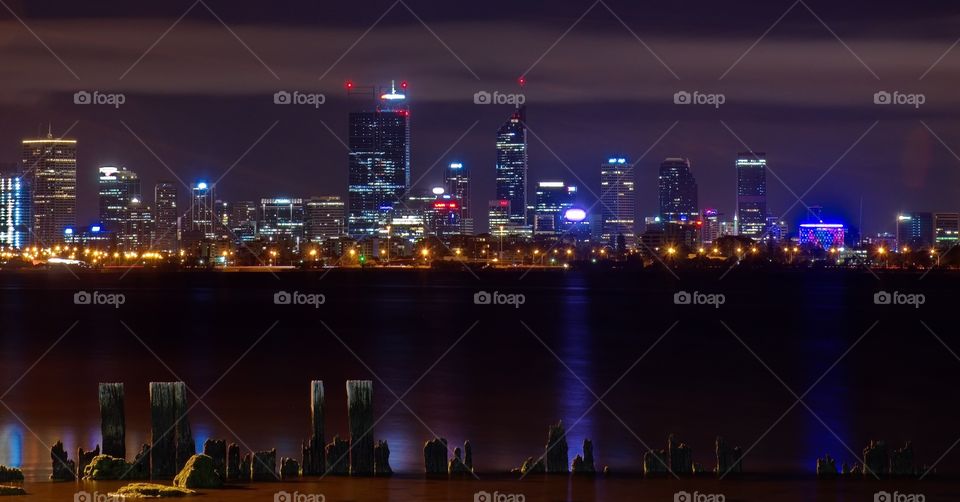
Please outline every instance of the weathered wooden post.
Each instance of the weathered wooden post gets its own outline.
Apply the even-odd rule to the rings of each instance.
[[[692,453],[690,447],[684,443],[675,439],[674,435],[671,434],[668,439],[668,449],[670,470],[676,475],[692,474],[693,470]]]
[[[548,433],[548,442],[546,446],[545,463],[546,473],[550,474],[561,473],[565,474],[569,472],[568,467],[568,447],[566,439],[566,434],[561,421],[554,426],[550,426]]]
[[[384,476],[393,474],[392,468],[390,467],[389,460],[390,452],[389,447],[386,441],[381,440],[376,443],[374,450],[374,467],[375,475],[380,476]]]
[[[100,383],[98,388],[102,439],[102,450],[103,454],[118,458],[126,458],[125,441],[124,387],[123,383]]]
[[[335,435],[332,440],[325,448],[325,454],[328,465],[327,470],[329,474],[338,475],[350,475],[349,453],[350,447],[349,442],[340,438],[339,435]]]
[[[864,461],[863,472],[865,476],[886,476],[889,472],[889,448],[884,440],[877,441],[871,440],[867,447],[863,451],[863,459]]]
[[[228,481],[239,481],[241,478],[241,471],[239,447],[236,443],[231,443],[227,449],[227,453],[226,476]]]
[[[192,433],[187,415],[187,400],[185,382],[176,382],[173,384],[174,394],[174,408],[177,419],[176,430],[176,471],[179,472],[190,458],[196,453],[196,446],[192,437]]]
[[[58,440],[51,449],[52,472],[51,477],[52,480],[67,481],[71,481],[75,479],[76,475],[76,464],[70,460],[62,442]]]
[[[350,475],[374,475],[374,454],[372,385],[372,381],[366,380],[348,380],[346,384],[348,404],[348,417],[350,429]]]
[[[311,384],[311,437],[302,447],[302,469],[303,475],[308,476],[323,475],[326,469],[324,416],[325,418],[325,398],[323,382],[315,379]]]
[[[254,452],[251,461],[251,470],[250,479],[253,481],[276,481],[280,479],[276,469],[276,449],[266,451]]]
[[[895,448],[891,451],[890,464],[890,474],[896,476],[911,476],[917,474],[914,459],[914,455],[912,443],[908,441],[903,448]]]
[[[715,471],[717,475],[724,476],[729,473],[736,474],[742,473],[743,468],[742,463],[742,450],[738,447],[730,447],[723,438],[718,436],[716,439],[716,466]]]
[[[93,459],[100,454],[101,450],[99,445],[96,445],[94,450],[86,451],[82,447],[78,447],[77,458],[77,478],[80,479],[85,475],[85,467],[90,464]]]
[[[667,462],[668,456],[667,451],[660,449],[662,450],[650,450],[645,453],[643,459],[643,468],[645,476],[660,476],[664,475],[669,471]]]
[[[149,386],[150,392],[151,418],[151,427],[150,474],[151,478],[156,479],[171,478],[177,473],[176,464],[176,448],[175,433],[177,417],[174,402],[175,398],[173,384],[168,382],[151,382]]]
[[[448,471],[448,441],[444,438],[436,438],[425,443],[424,448],[424,467],[426,475],[435,475],[446,474]]]
[[[227,449],[225,440],[208,439],[204,442],[203,449],[203,453],[213,459],[214,468],[218,473],[223,481],[227,481]]]
[[[578,454],[573,460],[571,469],[573,474],[595,474],[596,472],[593,455],[593,446],[591,441],[585,438],[583,442],[583,456]]]

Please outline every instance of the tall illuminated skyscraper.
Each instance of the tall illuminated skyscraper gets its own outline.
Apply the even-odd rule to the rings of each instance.
[[[406,91],[406,83],[402,83],[399,90],[394,83],[387,89],[368,89],[374,98],[374,108],[350,113],[348,138],[349,148],[348,224],[349,234],[355,238],[376,235],[380,226],[385,224],[390,213],[410,188],[410,115]],[[359,89],[353,93],[363,94]]]
[[[25,248],[29,242],[30,208],[30,195],[28,179],[24,178],[22,171],[16,164],[0,168],[0,248]]]
[[[154,196],[155,206],[154,247],[159,250],[170,252],[178,250],[179,232],[179,219],[181,215],[178,210],[177,200],[178,196],[178,186],[172,181],[160,181],[155,185]]]
[[[528,224],[526,213],[526,198],[528,159],[526,131],[526,122],[525,106],[519,106],[497,132],[496,147],[497,151],[496,160],[496,200],[508,200],[510,204],[508,219],[511,226],[520,227]]]
[[[25,176],[31,177],[32,221],[33,232],[30,241],[40,246],[52,246],[64,241],[64,231],[68,228],[76,228],[76,200],[77,166],[76,153],[77,141],[70,139],[55,139],[49,131],[45,139],[22,139],[22,164]]]
[[[540,235],[561,234],[565,212],[573,206],[577,193],[577,186],[567,185],[562,181],[539,181],[537,185],[535,196],[533,229],[534,235]]]
[[[685,158],[667,158],[660,164],[659,179],[659,193],[660,217],[663,222],[680,222],[697,220],[699,216],[698,199],[698,189],[697,184],[690,170],[690,161]]]
[[[459,202],[461,228],[460,233],[468,235],[472,235],[474,230],[473,223],[469,168],[463,163],[458,161],[449,163],[444,176],[446,193],[450,194],[454,198]]]
[[[195,184],[192,189],[191,200],[190,223],[190,230],[198,233],[198,237],[208,239],[215,239],[216,210],[215,208],[214,187],[205,182],[201,181]]]
[[[634,172],[633,167],[625,157],[610,157],[607,162],[601,165],[601,190],[600,194],[601,218],[601,239],[603,243],[615,243],[619,235],[623,235],[626,244],[631,247],[635,242],[636,198],[634,187]]]
[[[736,215],[739,235],[756,238],[764,235],[767,225],[767,208],[766,169],[767,161],[763,152],[748,152],[739,153],[736,161],[737,177],[737,210]]]
[[[103,227],[115,235],[122,236],[126,225],[127,210],[131,200],[135,198],[139,199],[141,195],[140,181],[138,175],[124,167],[103,166],[98,169],[99,220]]]
[[[344,203],[340,196],[320,196],[307,199],[305,206],[304,225],[305,239],[311,242],[320,242],[330,239],[338,238],[344,234],[345,226]]]

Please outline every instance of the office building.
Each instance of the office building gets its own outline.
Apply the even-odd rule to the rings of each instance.
[[[698,188],[694,177],[691,172],[689,160],[684,158],[667,158],[660,165],[658,182],[660,215],[661,219],[666,222],[679,222],[692,221],[699,218],[698,197]]]
[[[305,204],[305,216],[304,227],[305,239],[311,242],[320,242],[341,237],[345,230],[345,205],[340,196],[320,196],[309,198]]]
[[[941,213],[934,213],[935,235],[935,242],[937,246],[943,248],[955,245],[960,239],[960,213]]]
[[[190,232],[193,233],[193,239],[215,239],[215,228],[217,223],[214,193],[214,187],[203,181],[195,183],[191,190],[190,225]]]
[[[55,139],[49,131],[46,138],[34,139],[23,139],[22,144],[22,164],[25,177],[30,177],[33,229],[30,241],[39,247],[51,247],[63,241],[65,229],[76,227],[77,141],[70,139]]]
[[[897,245],[897,249],[901,251],[904,247],[913,248],[927,248],[932,246],[935,241],[935,229],[933,213],[929,212],[902,212],[897,217],[897,231],[896,235]]]
[[[29,184],[18,165],[13,164],[0,167],[0,248],[11,248],[22,249],[28,245],[31,220],[30,211],[31,206]]]
[[[444,178],[445,182],[445,191],[458,201],[460,205],[461,234],[472,235],[474,231],[470,187],[471,189],[469,169],[464,163],[457,161],[448,164]]]
[[[261,199],[259,209],[257,234],[259,238],[275,241],[285,240],[294,242],[298,245],[303,238],[304,216],[304,207],[303,200],[299,198],[267,198]]]
[[[354,239],[377,235],[381,226],[386,222],[389,213],[393,210],[410,187],[410,115],[405,85],[398,89],[392,83],[390,87],[374,93],[374,102],[366,110],[349,113],[348,142],[349,146],[348,231]]]
[[[154,191],[154,249],[161,251],[172,252],[178,250],[180,215],[178,208],[178,187],[174,182],[161,180],[156,183]]]
[[[235,201],[230,203],[231,214],[229,218],[232,237],[239,242],[248,242],[253,240],[257,237],[258,220],[258,204],[253,201]]]
[[[802,245],[812,246],[827,250],[844,248],[846,233],[846,229],[844,225],[839,223],[827,223],[818,222],[800,224],[798,233],[799,243]]]
[[[122,239],[127,217],[127,210],[130,203],[134,198],[140,199],[141,195],[140,179],[136,173],[124,167],[103,166],[98,169],[98,186],[99,220],[104,229],[114,234]]]
[[[533,225],[534,235],[555,235],[561,233],[563,225],[563,219],[567,210],[573,207],[577,194],[577,186],[567,186],[563,181],[540,181],[536,186]]]
[[[155,250],[155,230],[153,210],[138,197],[133,197],[129,202],[125,212],[125,219],[123,223],[122,232],[118,239],[123,248],[134,250]]]
[[[737,178],[737,205],[736,218],[739,235],[755,238],[759,238],[766,232],[767,218],[766,158],[764,152],[740,152],[736,160]]]
[[[518,229],[528,224],[526,215],[527,205],[526,199],[528,160],[525,107],[520,106],[498,130],[496,138],[496,199],[509,201],[508,223],[505,227],[514,227]],[[493,214],[489,218],[493,220]]]
[[[627,246],[632,246],[635,242],[636,199],[634,183],[634,173],[633,166],[623,157],[610,157],[607,162],[601,165],[601,190],[600,195],[601,217],[601,241],[606,244],[615,245],[618,237],[622,235]]]

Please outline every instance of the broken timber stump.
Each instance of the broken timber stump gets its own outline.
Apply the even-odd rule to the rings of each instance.
[[[326,469],[325,438],[324,418],[325,414],[325,399],[323,382],[315,379],[311,384],[311,401],[310,405],[311,417],[311,436],[306,443],[302,445],[302,472],[304,476],[312,476],[323,475]]]
[[[372,381],[366,380],[348,380],[346,384],[348,405],[348,418],[350,430],[350,475],[370,476],[374,474],[374,448],[373,427],[374,421],[372,395]]]
[[[98,388],[102,441],[102,450],[103,454],[118,458],[126,458],[125,441],[124,387],[122,383],[100,383]]]

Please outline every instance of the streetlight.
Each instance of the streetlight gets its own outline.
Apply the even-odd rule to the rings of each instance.
[[[390,254],[391,238],[391,232],[392,226],[388,224],[386,228],[387,232],[387,242],[388,240],[387,247],[386,262],[389,262],[390,257],[389,252]]]

